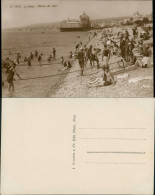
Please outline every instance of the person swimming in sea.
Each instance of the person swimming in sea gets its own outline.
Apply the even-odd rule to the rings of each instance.
[[[39,55],[38,60],[40,62],[42,58],[41,55]]]
[[[38,55],[38,51],[36,49],[35,51],[35,57],[39,56]]]
[[[30,56],[30,58],[33,59],[33,53],[31,51]]]
[[[28,61],[28,66],[31,66],[31,58],[29,56],[27,63]]]
[[[57,49],[53,48],[53,56],[54,60],[56,56],[56,50]]]
[[[52,57],[52,55],[50,55],[47,60],[49,63],[51,61]]]
[[[24,59],[24,62],[27,62],[28,60],[28,58],[26,56]]]

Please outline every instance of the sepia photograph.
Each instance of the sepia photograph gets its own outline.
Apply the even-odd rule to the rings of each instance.
[[[76,0],[2,0],[2,48],[2,64],[1,69],[2,79],[1,83],[2,89],[2,97],[7,98],[94,98],[98,97],[103,98],[146,98],[153,97],[153,5],[151,0],[138,1],[88,0],[74,1]]]

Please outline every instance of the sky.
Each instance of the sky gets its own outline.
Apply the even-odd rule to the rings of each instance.
[[[140,14],[144,15],[152,13],[152,0],[144,0],[142,1],[138,0],[134,1],[126,0],[122,1],[118,0],[113,1],[111,0],[2,0],[2,29],[7,28],[19,27],[28,25],[32,24],[45,23],[56,22],[64,20],[68,18],[73,19],[77,19],[85,11],[88,16],[92,19],[100,19],[113,17],[132,16],[137,10]],[[50,7],[43,8],[37,7],[39,5],[50,5]],[[21,8],[15,8],[15,5],[21,5]],[[33,8],[28,8],[25,6],[36,6]],[[53,7],[54,4],[58,7]]]

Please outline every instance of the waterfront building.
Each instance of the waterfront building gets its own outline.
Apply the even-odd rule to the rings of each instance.
[[[140,21],[144,20],[143,19],[143,16],[138,13],[140,12],[136,12],[135,14],[134,12],[133,18],[133,22]]]
[[[80,15],[79,19],[69,19],[68,17],[67,21],[63,22],[60,27],[60,31],[82,31],[89,30],[91,26],[90,20],[87,14],[85,12],[81,15]]]

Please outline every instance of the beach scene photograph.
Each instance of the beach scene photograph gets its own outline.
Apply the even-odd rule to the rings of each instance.
[[[153,97],[154,92],[153,88],[153,70],[154,66],[153,61],[153,5],[151,0],[138,1],[88,0],[82,0],[78,1],[72,0],[2,0],[2,29],[2,42],[1,51],[2,55],[1,68],[1,75],[2,97],[7,98],[91,98],[95,97],[106,98],[146,98]]]

